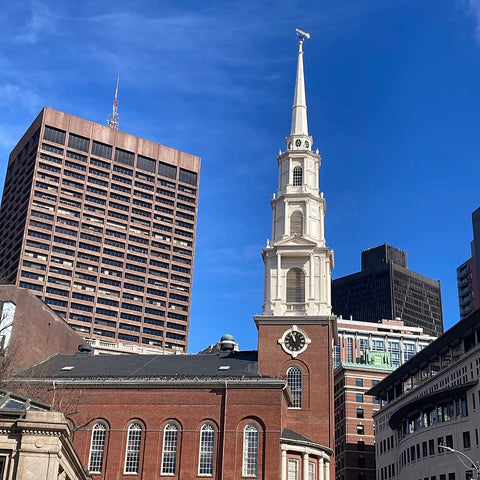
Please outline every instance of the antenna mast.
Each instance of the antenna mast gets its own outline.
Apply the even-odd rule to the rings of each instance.
[[[118,130],[119,123],[118,121],[119,117],[118,112],[118,94],[119,78],[119,74],[117,77],[117,82],[115,94],[115,98],[113,104],[112,113],[107,121],[107,125],[111,128],[115,130]]]

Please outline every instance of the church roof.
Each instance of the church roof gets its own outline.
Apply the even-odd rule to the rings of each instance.
[[[130,380],[147,379],[170,380],[221,380],[226,379],[257,380],[266,379],[279,380],[260,375],[258,371],[257,351],[221,351],[214,354],[168,355],[96,355],[80,354],[72,355],[56,354],[42,362],[22,371],[17,374],[17,379],[40,379],[69,380],[73,381],[83,379],[119,379]]]
[[[285,443],[300,445],[321,449],[326,451],[331,454],[333,453],[330,448],[322,445],[299,433],[287,428],[282,430],[281,440]]]

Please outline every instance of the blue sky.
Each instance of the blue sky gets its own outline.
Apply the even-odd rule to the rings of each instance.
[[[120,73],[119,106],[121,130],[203,157],[189,349],[193,353],[231,332],[243,349],[256,348],[256,330],[251,316],[260,312],[263,299],[263,267],[260,252],[271,232],[270,198],[277,187],[277,155],[289,133],[296,63],[295,27],[312,33],[304,48],[309,129],[322,156],[321,189],[327,198],[326,239],[335,252],[334,278],[360,270],[360,251],[386,242],[407,251],[410,269],[441,281],[446,328],[458,320],[455,268],[470,256],[471,212],[480,205],[480,0],[309,0],[175,1],[20,1],[3,3],[0,15],[0,179],[4,178],[9,151],[44,105],[104,124],[111,111],[116,79]]]

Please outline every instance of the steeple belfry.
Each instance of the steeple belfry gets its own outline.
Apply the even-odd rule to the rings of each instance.
[[[277,193],[271,201],[273,218],[272,225],[272,238],[262,252],[265,268],[265,296],[262,315],[275,316],[331,316],[331,270],[333,266],[333,253],[326,245],[324,233],[324,216],[326,209],[326,204],[323,194],[319,194],[319,171],[321,159],[319,154],[312,151],[312,137],[308,135],[307,112],[303,58],[303,43],[310,35],[297,29],[298,55],[294,101],[290,136],[286,138],[287,151],[280,154],[277,158],[279,169],[279,184]]]

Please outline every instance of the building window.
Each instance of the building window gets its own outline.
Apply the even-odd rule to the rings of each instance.
[[[162,460],[162,464],[161,475],[174,475],[176,472],[177,448],[178,446],[178,425],[171,423],[165,426],[164,431],[163,441]]]
[[[200,430],[199,462],[198,475],[201,476],[213,476],[214,455],[215,435],[215,431],[214,427],[210,424],[203,424]]]
[[[242,474],[243,476],[256,477],[258,473],[258,458],[259,436],[259,432],[258,427],[254,424],[250,423],[245,426],[243,434],[243,465]]]
[[[355,381],[356,386],[359,387],[363,387],[363,379],[361,378],[356,378]]]
[[[363,394],[360,393],[356,393],[356,402],[359,403],[363,403]]]
[[[301,186],[303,183],[303,171],[301,166],[295,166],[293,170],[293,186]]]
[[[470,432],[468,431],[464,432],[463,433],[463,446],[466,450],[466,448],[471,448]]]
[[[298,459],[294,459],[290,458],[288,461],[288,480],[298,480],[299,478],[299,463]]]
[[[142,426],[137,422],[129,425],[127,432],[127,441],[125,459],[124,473],[138,473],[139,469],[139,462],[140,452],[142,437]]]
[[[296,211],[291,214],[290,219],[290,234],[293,235],[303,235],[303,216],[302,212],[298,211]]]
[[[352,363],[353,363],[353,339],[349,337],[348,339],[347,337],[347,362]]]
[[[302,372],[299,367],[294,366],[287,370],[287,382],[292,398],[292,408],[302,408],[302,396],[303,384]]]
[[[453,436],[451,435],[447,435],[446,438],[446,446],[450,448],[453,448]]]
[[[363,435],[364,433],[364,426],[362,425],[357,425],[357,434],[359,435]]]
[[[357,418],[363,419],[364,417],[364,410],[361,408],[357,408],[356,412],[357,414]]]
[[[103,422],[99,422],[94,424],[92,428],[92,433],[88,469],[90,473],[100,474],[102,470],[107,428]]]
[[[308,480],[316,480],[316,462],[312,461],[309,461],[308,466]]]
[[[434,455],[435,453],[435,446],[434,441],[435,440],[431,439],[429,441],[429,455]]]
[[[296,305],[300,304],[302,309],[304,307],[305,297],[305,275],[302,269],[298,268],[291,268],[287,273],[286,280],[287,278],[286,295],[286,301],[291,304]]]

